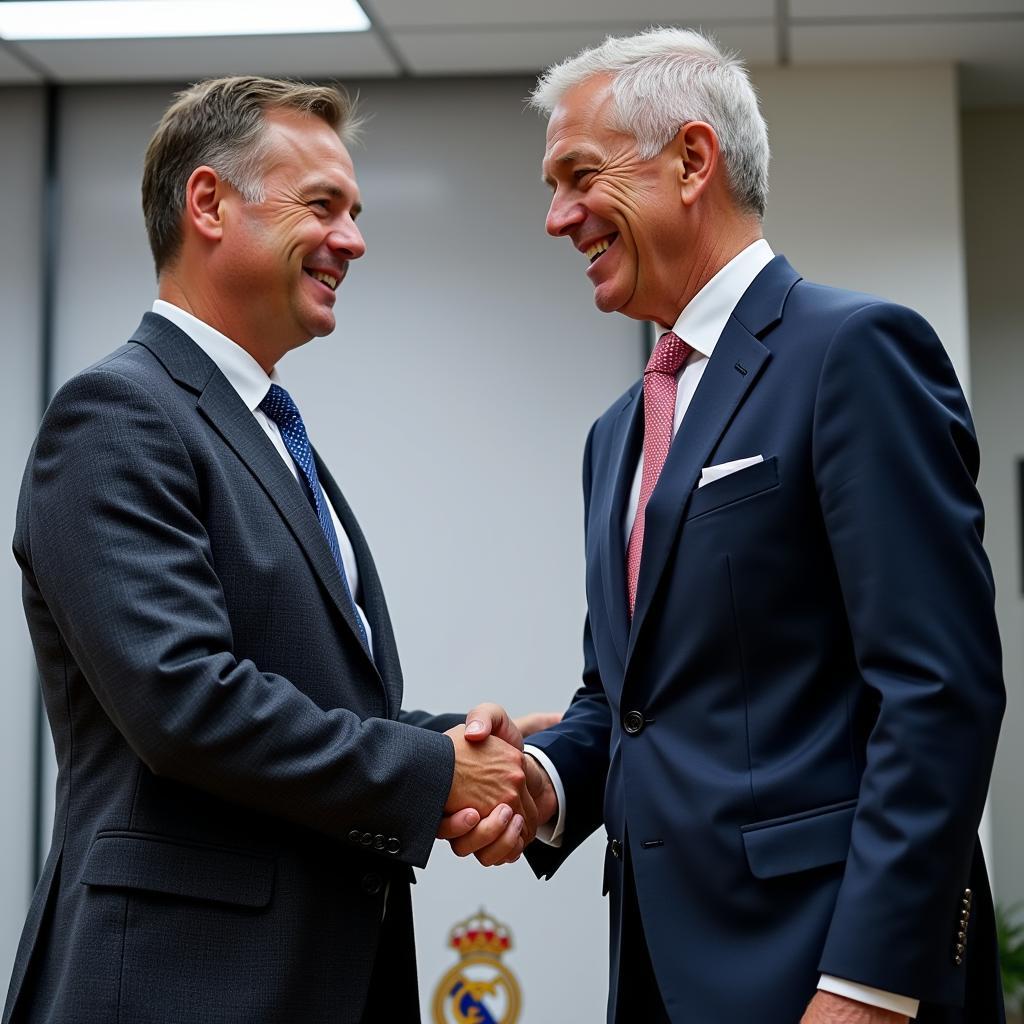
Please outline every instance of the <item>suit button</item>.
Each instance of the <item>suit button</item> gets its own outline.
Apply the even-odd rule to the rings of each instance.
[[[384,850],[386,841],[384,835],[378,834],[373,837],[373,846],[375,850],[382,851]]]
[[[400,840],[396,837],[390,837],[387,841],[386,849],[388,853],[393,855],[398,853],[401,848]]]
[[[361,882],[362,888],[365,893],[372,896],[380,893],[385,885],[382,878],[378,873],[368,873],[362,877]]]
[[[371,846],[373,842],[373,835],[367,832],[362,834],[360,838],[360,842],[362,846],[367,847]]]
[[[623,726],[627,734],[632,735],[638,735],[644,727],[644,718],[641,712],[634,710],[626,713],[623,720]]]
[[[620,841],[617,839],[612,839],[609,844],[609,848],[612,856],[617,859],[620,859],[622,855],[622,849]]]
[[[359,843],[363,834],[357,829],[353,829],[348,835],[349,840],[354,843]]]

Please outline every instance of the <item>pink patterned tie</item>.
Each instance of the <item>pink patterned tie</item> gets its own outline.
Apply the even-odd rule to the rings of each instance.
[[[676,376],[692,349],[670,330],[659,339],[645,369],[643,387],[644,432],[643,447],[644,462],[638,506],[629,539],[627,553],[627,581],[630,619],[634,612],[643,543],[646,505],[654,489],[667,457],[672,437],[677,391]]]

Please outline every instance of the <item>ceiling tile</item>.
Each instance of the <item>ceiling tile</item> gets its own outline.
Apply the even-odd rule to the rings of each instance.
[[[601,42],[607,33],[603,29],[573,28],[543,30],[457,31],[402,31],[392,33],[392,39],[414,73],[426,75],[457,74],[488,74],[534,73],[587,47]],[[767,25],[715,25],[706,27],[724,47],[738,50],[747,62],[754,64],[773,63],[777,57],[774,27]],[[623,27],[623,34],[637,30],[637,25]]]
[[[1024,20],[1014,21],[916,23],[912,24],[887,23],[798,26],[791,28],[791,52],[794,62],[809,63],[836,61],[868,63],[897,60],[901,61],[948,60],[985,63],[1002,61],[1020,63],[1020,54],[1024,52]]]
[[[175,39],[38,41],[20,43],[26,52],[51,69],[58,80],[66,82],[126,81],[184,81],[213,75],[256,74],[349,78],[396,75],[399,71],[375,32],[360,33]]]
[[[775,0],[674,0],[635,0],[626,8],[621,0],[518,0],[514,3],[482,3],[478,0],[433,0],[427,5],[421,0],[373,0],[371,10],[375,21],[389,29],[463,27],[519,27],[525,29],[543,26],[600,26],[600,31],[618,33],[617,25],[625,25],[624,32],[632,31],[632,25],[676,24],[683,16],[689,24],[705,19],[717,22],[738,19],[772,19],[775,12]]]
[[[0,84],[8,85],[38,82],[42,80],[41,76],[24,63],[4,44],[0,41]]]
[[[1024,0],[789,0],[789,16],[794,19],[805,18],[855,18],[917,16],[936,16],[993,14],[1024,13]]]

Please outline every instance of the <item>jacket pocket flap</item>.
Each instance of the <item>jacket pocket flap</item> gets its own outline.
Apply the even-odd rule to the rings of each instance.
[[[692,519],[718,508],[752,496],[777,486],[779,480],[777,455],[764,461],[749,466],[711,482],[693,492],[686,514],[686,519]]]
[[[762,879],[776,877],[844,861],[848,853],[856,803],[855,799],[802,813],[742,826],[741,831],[748,863],[754,876]]]
[[[239,851],[187,842],[153,834],[108,831],[98,834],[87,856],[81,880],[86,885],[146,890],[171,895],[252,907],[266,907],[270,902],[275,868],[273,860]]]

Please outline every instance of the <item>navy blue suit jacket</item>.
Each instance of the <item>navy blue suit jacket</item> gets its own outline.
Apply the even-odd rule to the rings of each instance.
[[[67,383],[51,401],[29,460],[20,497],[14,549],[23,573],[24,601],[58,761],[54,836],[14,966],[3,1024],[183,1024],[358,1024],[369,1019],[419,1020],[408,879],[428,859],[454,770],[453,745],[436,731],[462,720],[454,716],[400,715],[402,676],[384,595],[367,543],[345,499],[319,459],[317,473],[354,547],[374,641],[373,662],[360,642],[354,611],[311,503],[250,411],[203,350],[164,318],[148,313],[130,343]],[[375,994],[388,1005],[366,1009]]]
[[[916,997],[937,1007],[975,999],[975,1008],[999,1003],[988,900],[976,837],[1004,703],[991,574],[982,546],[983,512],[975,486],[979,457],[969,412],[946,352],[924,319],[907,309],[867,296],[807,283],[779,256],[752,283],[726,325],[676,437],[646,511],[645,540],[633,623],[626,607],[624,515],[644,432],[639,382],[602,414],[589,435],[584,461],[587,600],[583,681],[561,725],[530,740],[550,756],[566,786],[567,832],[560,850],[533,844],[528,854],[536,870],[548,875],[602,823],[610,839],[604,879],[612,900],[612,1006],[616,996],[623,860],[618,843],[628,842],[641,917],[661,993],[672,1019],[703,1024],[796,1024],[822,972]],[[701,467],[757,455],[765,461],[697,489]],[[966,889],[974,889],[966,948],[958,965],[956,951]],[[971,1024],[997,1018],[968,1010]]]

